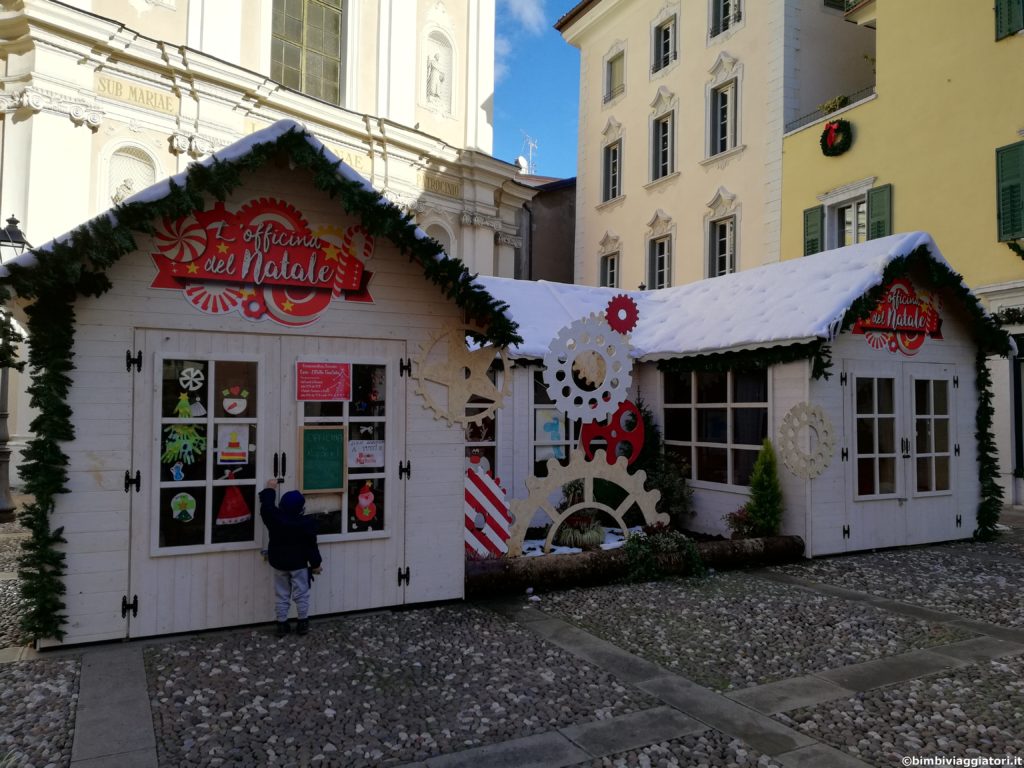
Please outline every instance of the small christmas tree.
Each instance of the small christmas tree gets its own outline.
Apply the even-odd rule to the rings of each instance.
[[[777,534],[780,526],[783,510],[782,492],[778,476],[776,458],[771,441],[766,438],[755,462],[750,479],[750,498],[746,505],[747,512],[751,526],[751,533],[755,536],[772,536]]]

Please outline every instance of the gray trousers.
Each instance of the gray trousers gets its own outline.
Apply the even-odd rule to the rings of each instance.
[[[281,622],[287,621],[291,600],[295,601],[298,619],[308,619],[309,605],[309,577],[307,568],[303,568],[292,571],[287,571],[274,569],[274,584],[276,621]]]

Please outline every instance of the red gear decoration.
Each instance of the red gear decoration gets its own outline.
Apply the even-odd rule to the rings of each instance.
[[[606,309],[606,318],[610,327],[618,333],[627,334],[635,328],[639,317],[639,311],[635,301],[625,294],[621,294],[612,298],[609,302]]]
[[[627,400],[622,402],[618,408],[605,423],[593,421],[582,426],[580,437],[580,445],[589,461],[593,459],[594,451],[591,447],[591,442],[598,439],[606,440],[607,446],[605,453],[608,464],[614,465],[619,456],[618,449],[619,443],[626,443],[632,448],[627,458],[627,466],[632,465],[639,457],[644,441],[645,430],[642,415],[635,404]],[[623,425],[623,419],[628,413],[635,417],[635,426],[631,429],[626,429]]]
[[[238,224],[244,226],[250,226],[264,218],[271,219],[289,224],[294,232],[300,235],[308,235],[312,234],[308,224],[302,213],[294,206],[282,200],[267,198],[258,198],[243,205],[235,214]]]
[[[250,285],[245,287],[251,292],[250,295],[243,299],[241,305],[242,312],[245,317],[254,320],[258,320],[265,316],[267,312],[267,307],[263,295],[263,290]]]

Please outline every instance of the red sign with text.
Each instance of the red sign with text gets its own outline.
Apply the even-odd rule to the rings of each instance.
[[[867,318],[857,321],[851,329],[852,333],[864,335],[870,346],[876,349],[886,349],[893,353],[899,352],[909,356],[916,354],[927,337],[942,339],[939,297],[927,291],[917,291],[910,281],[902,278],[893,281],[886,290],[883,298]]]
[[[333,299],[372,302],[368,289],[370,274],[364,263],[373,255],[374,239],[360,224],[343,229],[327,225],[313,230],[298,209],[281,200],[262,198],[251,201],[230,213],[220,201],[207,211],[199,211],[177,220],[165,220],[154,234],[156,275],[150,287],[182,290],[187,300],[199,310],[213,315],[237,311],[250,320],[270,319],[283,325],[300,326],[315,322]]]
[[[315,362],[296,362],[296,400],[301,401],[351,401],[351,363]]]

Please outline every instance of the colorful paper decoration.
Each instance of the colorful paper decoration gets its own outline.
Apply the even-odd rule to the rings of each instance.
[[[169,468],[172,476],[172,480],[179,482],[184,480],[184,471],[182,461],[176,462]]]
[[[590,422],[582,426],[580,436],[580,446],[590,461],[593,457],[591,443],[596,440],[606,440],[606,457],[609,464],[613,464],[620,455],[619,444],[624,443],[630,446],[631,451],[627,457],[627,465],[631,466],[639,457],[643,446],[645,430],[642,415],[635,404],[628,400],[623,402],[606,423]],[[634,423],[632,428],[626,429],[624,422],[628,416],[632,416]]]
[[[544,478],[530,477],[525,481],[530,494],[526,498],[513,500],[511,506],[514,522],[510,530],[508,553],[511,557],[521,555],[524,536],[536,511],[543,510],[552,521],[544,546],[544,553],[549,552],[556,533],[564,521],[574,513],[583,510],[599,510],[611,516],[618,525],[625,539],[630,535],[623,516],[635,505],[639,508],[647,525],[668,524],[669,516],[665,513],[658,513],[655,508],[662,494],[659,490],[645,490],[646,473],[642,470],[628,474],[626,457],[618,457],[614,463],[607,463],[604,450],[597,450],[592,461],[588,461],[582,449],[571,453],[569,464],[565,466],[553,459],[547,462],[547,474]],[[617,485],[627,493],[625,499],[614,509],[597,500],[594,493],[595,479],[600,479]],[[567,484],[576,480],[583,480],[583,497],[560,512],[550,499]]]
[[[485,557],[489,555],[500,556],[508,552],[508,543],[512,518],[506,493],[500,484],[500,480],[494,478],[490,472],[484,471],[477,466],[471,466],[466,471],[464,508],[465,514],[465,545],[467,553]],[[478,516],[482,524],[478,526]]]
[[[557,407],[573,419],[579,419],[585,422],[604,419],[613,413],[626,398],[631,384],[632,363],[628,338],[609,328],[604,316],[594,313],[561,329],[545,355],[543,377],[550,397]],[[584,389],[577,384],[573,376],[584,373],[599,380],[592,390]],[[598,357],[602,363],[598,367],[593,364]]]
[[[197,506],[195,498],[190,494],[182,492],[177,494],[171,499],[170,503],[172,518],[179,522],[186,523],[190,522],[194,519]]]
[[[252,518],[252,512],[238,486],[228,486],[226,490],[215,518],[215,525],[233,525],[246,522]],[[234,473],[228,472],[227,479],[234,479]]]
[[[635,301],[624,293],[611,298],[606,309],[606,319],[609,326],[615,331],[622,334],[629,334],[635,327],[639,318],[639,310]]]
[[[202,388],[205,382],[205,374],[200,368],[190,367],[182,370],[179,375],[178,380],[180,386],[184,389],[190,391],[196,391]]]
[[[474,350],[467,349],[466,336],[472,328],[457,326],[434,334],[423,346],[416,362],[417,391],[438,419],[444,419],[450,424],[464,425],[481,422],[501,407],[510,387],[510,376],[504,375],[501,390],[489,379],[488,372],[496,356],[500,357],[504,372],[509,370],[506,350],[488,344]],[[447,408],[442,407],[432,394],[428,381],[448,389]],[[474,410],[480,411],[467,415],[466,408],[473,396],[489,402],[473,403]]]
[[[374,519],[377,514],[377,508],[374,502],[374,496],[372,488],[372,482],[368,480],[365,483],[358,496],[355,511],[355,515],[361,522],[368,522]]]
[[[243,465],[248,463],[248,443],[249,425],[223,424],[217,426],[218,436],[217,465]]]
[[[198,399],[191,403],[189,411],[191,418],[201,418],[207,415],[207,411],[200,400]]]
[[[816,478],[826,470],[834,455],[834,441],[833,426],[824,409],[817,405],[804,402],[795,405],[787,412],[780,425],[778,437],[778,450],[784,464],[794,475],[807,479]],[[805,429],[813,430],[817,444],[809,454],[800,447],[800,434]]]
[[[249,391],[241,386],[235,385],[221,390],[222,400],[222,407],[225,413],[234,416],[242,415],[246,410],[248,403]]]

